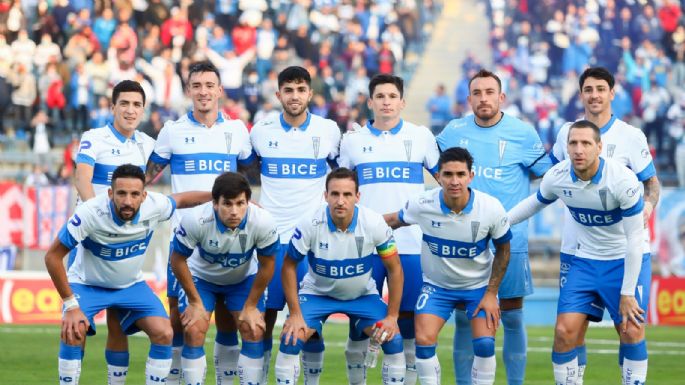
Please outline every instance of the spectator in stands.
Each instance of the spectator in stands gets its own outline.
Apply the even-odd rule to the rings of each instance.
[[[25,64],[21,62],[17,62],[13,66],[8,75],[9,82],[14,88],[11,94],[13,107],[15,111],[15,119],[17,126],[20,130],[27,130],[30,121],[31,121],[33,105],[37,95],[37,82],[32,72],[28,70]]]
[[[110,41],[115,30],[117,25],[113,12],[111,8],[105,8],[102,12],[102,14],[96,18],[93,27],[93,31],[100,44],[101,50],[105,52],[109,49]]]
[[[445,90],[445,85],[441,83],[437,85],[435,93],[427,102],[426,107],[430,114],[430,128],[434,135],[438,135],[446,125],[452,118],[451,109],[451,101]]]
[[[93,99],[94,95],[92,89],[92,83],[90,75],[85,72],[83,63],[76,64],[76,66],[70,82],[70,107],[72,111],[72,131],[78,133],[82,133],[89,128],[89,112],[93,107],[94,103]]]

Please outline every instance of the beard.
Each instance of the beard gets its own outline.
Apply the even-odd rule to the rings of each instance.
[[[126,221],[130,220],[134,218],[138,212],[138,210],[134,210],[132,207],[128,206],[122,206],[124,207],[117,208],[117,216],[121,219],[125,221]]]
[[[307,109],[307,104],[303,103],[300,108],[294,109],[292,109],[286,106],[284,106],[284,111],[289,115],[292,117],[298,117],[305,113]]]
[[[484,121],[490,120],[496,116],[500,113],[499,106],[491,106],[488,112],[481,112],[481,110],[477,109],[473,113],[480,119]]]

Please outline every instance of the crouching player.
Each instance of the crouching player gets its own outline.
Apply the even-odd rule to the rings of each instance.
[[[371,336],[373,327],[379,320],[382,326],[374,333],[385,354],[382,373],[384,384],[403,384],[406,370],[402,339],[397,324],[403,284],[403,274],[392,231],[386,224],[381,215],[357,205],[359,198],[357,173],[345,168],[339,168],[330,173],[326,180],[325,203],[313,215],[304,217],[296,227],[285,258],[282,270],[283,287],[290,314],[284,325],[275,366],[277,384],[296,384],[299,368],[298,355],[305,342],[316,333],[322,334],[323,323],[333,313],[343,313],[357,320],[355,327]],[[383,303],[372,277],[372,258],[381,257],[388,272],[389,292],[389,305]],[[298,293],[296,272],[297,266],[306,257],[309,266]],[[383,333],[388,337],[381,340]]]
[[[194,191],[167,196],[144,190],[145,175],[140,167],[128,164],[116,168],[113,173],[108,194],[100,194],[78,206],[73,215],[60,231],[47,252],[45,258],[46,267],[57,290],[64,302],[59,359],[59,378],[62,385],[78,385],[81,367],[82,349],[86,334],[94,335],[96,331],[93,318],[99,311],[109,308],[117,309],[122,330],[128,334],[143,330],[149,337],[151,343],[145,373],[147,385],[165,383],[171,364],[171,351],[172,329],[162,303],[143,280],[142,271],[146,250],[154,230],[158,223],[169,219],[176,208],[188,208],[210,200],[210,193]],[[79,244],[83,245],[83,252],[78,255],[66,274],[63,263],[63,257]]]
[[[205,384],[206,360],[203,347],[211,316],[217,297],[223,297],[226,307],[230,312],[242,338],[242,347],[238,361],[238,377],[241,385],[263,383],[264,330],[265,290],[274,273],[274,257],[280,246],[275,222],[267,211],[249,202],[251,191],[248,181],[240,174],[230,172],[217,176],[212,189],[212,202],[204,204],[183,215],[180,226],[174,236],[171,263],[173,271],[183,289],[179,298],[179,308],[184,329],[184,347],[182,353],[182,367],[185,384]]]
[[[423,233],[421,260],[424,285],[415,307],[416,363],[419,381],[423,385],[440,385],[440,364],[436,355],[436,345],[439,332],[456,307],[461,304],[465,305],[473,333],[473,347],[475,358],[472,365],[471,380],[474,385],[494,384],[496,366],[494,337],[499,323],[500,315],[497,293],[509,261],[511,233],[505,211],[501,203],[494,197],[468,187],[474,175],[472,169],[473,159],[467,150],[458,147],[447,150],[440,155],[437,178],[442,187],[427,191],[408,201],[403,209],[398,212],[385,215],[387,223],[393,228],[415,224],[419,225]],[[495,245],[496,251],[494,256],[487,245],[491,239]]]

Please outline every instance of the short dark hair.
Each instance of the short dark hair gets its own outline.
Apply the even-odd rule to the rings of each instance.
[[[466,163],[468,170],[471,171],[473,164],[473,157],[467,149],[460,147],[453,147],[441,153],[438,162],[438,170],[441,171],[445,163],[455,161],[462,162]]]
[[[209,61],[201,61],[199,62],[195,62],[190,65],[188,74],[187,83],[189,83],[192,75],[196,73],[211,72],[215,73],[220,84],[221,81],[220,73],[216,66]]]
[[[245,198],[249,201],[251,198],[251,189],[249,183],[245,177],[241,174],[233,172],[225,172],[217,177],[214,182],[212,189],[212,198],[215,203],[219,202],[220,196],[227,200],[237,198],[241,193],[245,193]]]
[[[290,66],[281,71],[278,75],[278,87],[280,88],[284,83],[288,82],[292,82],[299,83],[304,81],[308,86],[311,86],[311,77],[308,71],[304,68],[300,66]]]
[[[358,177],[356,172],[344,167],[341,167],[336,169],[329,173],[326,179],[326,191],[328,191],[328,186],[330,181],[334,179],[349,179],[353,181],[355,185],[355,192],[358,192],[359,184]]]
[[[608,83],[610,89],[614,89],[615,81],[614,77],[605,67],[590,67],[585,70],[581,75],[579,79],[579,89],[582,90],[585,80],[589,77],[604,80]]]
[[[497,82],[500,91],[502,90],[502,86],[501,79],[494,73],[485,69],[480,69],[477,73],[470,78],[468,86],[469,87],[469,91],[470,93],[470,88],[473,81],[478,78],[486,78],[490,77],[495,79]]]
[[[368,87],[369,91],[369,97],[372,98],[376,86],[383,84],[394,84],[397,88],[400,94],[401,99],[403,96],[403,80],[401,77],[389,74],[377,74],[371,79]]]
[[[143,104],[145,104],[146,98],[145,92],[141,85],[137,81],[129,80],[123,80],[116,85],[113,89],[112,96],[112,105],[116,105],[117,101],[121,92],[137,92],[141,94],[143,100]]]
[[[594,134],[594,138],[597,143],[601,142],[601,132],[598,126],[592,122],[588,120],[578,120],[572,124],[569,128],[568,132],[567,143],[572,130],[578,128],[589,128],[593,130]]]
[[[132,178],[141,180],[142,183],[145,184],[145,174],[140,166],[137,166],[129,163],[118,166],[114,171],[112,175],[111,182],[112,189],[116,180],[120,178]]]

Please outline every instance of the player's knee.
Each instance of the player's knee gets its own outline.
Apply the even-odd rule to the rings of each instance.
[[[433,328],[428,328],[423,326],[419,324],[415,324],[415,337],[417,345],[431,345],[436,344],[438,335],[438,330],[430,330]]]
[[[565,351],[571,348],[575,347],[578,338],[578,330],[563,322],[558,322],[555,326],[555,340],[554,345],[557,347],[562,347],[566,349],[561,351]]]
[[[162,345],[171,345],[173,338],[173,330],[168,322],[160,322],[149,330],[149,337],[151,342],[155,344]]]
[[[198,346],[203,344],[205,339],[208,328],[203,325],[199,325],[199,322],[197,322],[190,327],[186,327],[183,334],[186,343],[192,346]]]
[[[386,355],[399,353],[403,352],[403,343],[402,338],[400,334],[396,334],[392,339],[382,344],[381,347],[383,351]]]
[[[630,323],[624,332],[620,332],[620,342],[627,344],[636,344],[644,339],[644,328],[638,328]]]
[[[494,337],[480,337],[472,340],[473,350],[475,356],[482,357],[492,357],[495,353],[495,341]]]
[[[262,340],[265,334],[263,330],[259,327],[253,330],[245,323],[241,323],[239,329],[242,340],[255,341]]]

